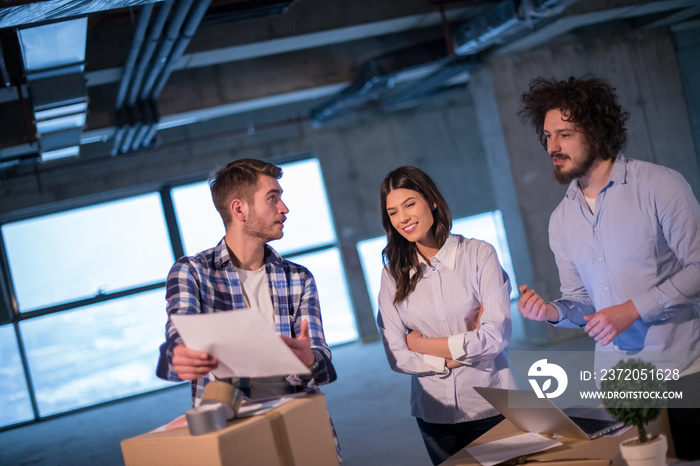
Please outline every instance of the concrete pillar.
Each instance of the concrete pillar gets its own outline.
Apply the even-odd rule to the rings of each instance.
[[[497,207],[502,214],[514,269],[518,284],[528,284],[533,287],[534,279],[530,250],[512,174],[508,150],[490,72],[485,66],[472,73],[470,83],[477,115],[478,125],[488,164],[488,176],[491,182]],[[549,329],[541,324],[524,319],[515,307],[512,314],[513,330],[512,340],[547,341]]]
[[[697,21],[687,23],[674,28],[677,48],[677,54],[679,69],[681,74],[684,91],[687,103],[688,115],[691,124],[697,157],[700,161],[700,79],[697,78],[700,74],[700,23]],[[700,199],[700,191],[694,186],[695,193]]]

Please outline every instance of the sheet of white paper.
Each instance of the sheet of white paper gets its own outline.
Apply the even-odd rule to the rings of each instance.
[[[192,315],[172,315],[171,319],[184,342],[188,347],[207,352],[219,360],[219,367],[212,372],[217,378],[238,377],[262,377],[293,374],[310,374],[309,370],[294,354],[259,312],[253,309],[242,309],[234,311]]]
[[[562,445],[562,443],[549,439],[537,433],[527,433],[491,442],[473,447],[466,448],[469,453],[480,463],[485,466],[489,466],[497,464],[510,459],[548,449],[557,446]]]

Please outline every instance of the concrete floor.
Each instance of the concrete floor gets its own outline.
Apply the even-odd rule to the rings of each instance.
[[[409,414],[409,377],[390,371],[381,342],[363,344],[356,343],[333,348],[333,358],[340,379],[323,388],[330,414],[334,422],[343,451],[343,466],[393,465],[410,466],[422,466],[430,464],[415,421]],[[123,465],[120,444],[121,440],[135,436],[165,424],[184,413],[190,406],[189,387],[183,383],[160,391],[0,432],[0,465],[65,466]],[[589,340],[584,338],[557,345],[562,349],[585,349]],[[523,349],[522,345],[510,344],[513,349]]]

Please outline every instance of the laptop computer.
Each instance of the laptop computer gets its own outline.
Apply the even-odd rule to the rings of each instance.
[[[563,411],[548,399],[544,398],[538,398],[534,392],[530,391],[513,390],[496,388],[474,387],[474,389],[517,428],[523,431],[562,436],[581,439],[594,439],[622,427],[623,423],[613,420],[604,408],[574,408]],[[576,416],[568,415],[569,411],[576,411]]]

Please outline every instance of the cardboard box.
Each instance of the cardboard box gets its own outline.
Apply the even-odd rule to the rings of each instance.
[[[230,421],[225,429],[203,435],[191,436],[187,427],[163,432],[150,432],[121,442],[122,452],[126,466],[142,466],[164,465],[171,466],[196,464],[222,466],[228,465],[291,466],[319,466],[338,465],[338,459],[324,395],[318,394],[294,399],[262,415]]]

